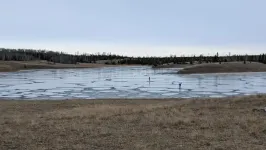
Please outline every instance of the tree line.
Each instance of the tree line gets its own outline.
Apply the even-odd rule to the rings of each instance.
[[[177,64],[184,64],[191,63],[189,64],[198,63],[213,63],[218,62],[223,63],[221,62],[243,61],[244,63],[251,62],[257,62],[266,63],[266,54],[256,55],[239,55],[225,56],[221,56],[217,53],[216,55],[212,56],[206,56],[202,55],[198,56],[182,56],[176,57],[178,56],[160,57],[131,57],[105,53],[99,54],[101,53],[95,54],[79,54],[81,55],[75,54],[75,55],[62,52],[57,52],[44,50],[22,49],[16,49],[0,48],[0,60],[7,61],[22,61],[41,60],[45,60],[52,63],[76,64],[79,63],[96,63],[104,60],[106,64],[131,64],[152,65],[156,66],[159,65],[172,63]]]
[[[109,60],[120,59],[125,58],[125,57],[117,55],[107,54],[106,53],[100,54],[89,54],[91,55],[85,54],[78,55],[68,54],[63,52],[59,52],[43,50],[23,49],[14,49],[0,48],[0,60],[9,61],[22,61],[41,60],[45,60],[49,62],[56,63],[71,64],[75,64],[79,62],[82,63],[94,63],[98,60]]]

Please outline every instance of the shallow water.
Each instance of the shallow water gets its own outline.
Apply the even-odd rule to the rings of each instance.
[[[82,98],[86,99],[111,98],[180,98],[203,97],[222,97],[240,95],[246,95],[262,93],[266,93],[266,73],[245,73],[211,74],[185,75],[176,74],[177,70],[175,69],[152,69],[151,67],[143,66],[133,67],[115,67],[86,69],[69,69],[47,70],[32,70],[4,73],[0,73],[0,99],[59,99]],[[182,88],[179,90],[179,83],[182,83]],[[149,83],[149,76],[151,80]]]

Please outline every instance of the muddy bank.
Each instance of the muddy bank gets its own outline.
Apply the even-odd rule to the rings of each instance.
[[[183,68],[192,66],[194,65],[186,64],[162,64],[164,65],[153,66],[154,69],[159,68],[157,69],[162,68]]]
[[[0,72],[9,72],[22,70],[35,69],[64,69],[83,68],[93,68],[106,67],[110,67],[119,66],[119,65],[111,65],[92,63],[88,63],[70,64],[65,64],[55,63],[57,64],[50,63],[46,61],[0,61]]]
[[[178,72],[180,74],[195,74],[212,73],[227,73],[246,72],[266,72],[266,65],[261,63],[253,62],[252,63],[248,62],[245,64],[242,62],[229,62],[231,63],[226,63],[218,64],[220,63],[204,64],[200,64],[192,66],[186,67]]]

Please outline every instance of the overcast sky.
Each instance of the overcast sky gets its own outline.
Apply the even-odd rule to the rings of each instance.
[[[163,56],[173,54],[179,55],[184,54],[188,55],[195,54],[212,54],[219,52],[224,54],[233,53],[260,53],[265,51],[266,45],[266,21],[265,17],[266,11],[265,7],[266,5],[266,0],[0,0],[1,11],[0,16],[0,47],[49,49],[71,53],[78,51],[82,53],[110,52],[118,54],[140,56]]]

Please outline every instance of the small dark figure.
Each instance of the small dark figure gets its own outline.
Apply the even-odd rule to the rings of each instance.
[[[149,78],[149,83],[150,81],[150,76]]]
[[[182,83],[179,83],[179,89],[181,89]]]

